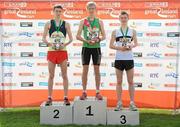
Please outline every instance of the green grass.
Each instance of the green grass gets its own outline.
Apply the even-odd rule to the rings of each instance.
[[[39,125],[39,108],[17,108],[13,109],[6,109],[6,111],[4,112],[0,112],[0,127],[83,127],[81,126],[75,125],[57,126]],[[140,126],[134,126],[137,127],[180,127],[180,115],[172,115],[172,111],[168,110],[149,109],[141,109],[140,112]],[[111,126],[107,125],[106,127],[119,127],[119,125],[115,126]],[[106,126],[100,125],[96,126],[92,126],[95,127],[104,127]],[[88,126],[82,126],[85,127],[91,127],[91,125],[86,125]],[[122,126],[125,127],[131,127],[129,126]]]

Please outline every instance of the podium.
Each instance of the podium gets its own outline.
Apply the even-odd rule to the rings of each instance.
[[[107,125],[139,125],[139,111],[131,111],[128,109],[124,109],[120,111],[115,111],[111,108],[107,108],[107,98],[104,97],[103,100],[96,100],[95,97],[89,97],[85,100],[80,100],[79,97],[75,97],[74,102],[69,106],[67,106],[63,105],[63,102],[53,102],[51,106],[45,106],[45,102],[41,104],[40,109],[40,124],[51,125],[65,125],[69,124],[86,125],[100,125],[98,124]]]
[[[72,105],[68,106],[63,105],[63,102],[53,102],[51,106],[45,106],[45,102],[41,104],[40,109],[40,124],[55,125],[61,125],[68,124],[72,124],[73,117],[72,113],[73,115],[73,109]]]
[[[114,109],[108,109],[107,112],[107,124],[110,125],[139,125],[139,111],[131,111],[127,109],[119,111],[114,111]]]
[[[104,96],[103,100],[96,100],[95,97],[89,97],[85,100],[80,100],[79,97],[75,97],[74,102],[74,107],[73,105],[74,111],[74,116],[73,123],[79,125],[88,125],[86,124],[96,125],[101,124],[106,125],[106,114],[107,100]]]

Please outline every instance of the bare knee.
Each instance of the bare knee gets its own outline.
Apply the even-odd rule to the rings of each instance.
[[[122,80],[118,80],[117,82],[117,86],[120,86],[118,87],[122,86]]]
[[[68,80],[67,74],[62,74],[63,81],[64,80]]]
[[[133,86],[134,84],[134,82],[132,81],[128,81],[129,86]]]
[[[49,75],[49,79],[53,80],[54,78],[54,74],[50,73]]]
[[[88,67],[83,67],[83,75],[87,75],[88,73]]]

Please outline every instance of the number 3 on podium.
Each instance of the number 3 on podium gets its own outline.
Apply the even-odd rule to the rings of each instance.
[[[120,118],[120,123],[122,124],[124,124],[128,121],[126,121],[126,116],[125,115],[121,115]]]

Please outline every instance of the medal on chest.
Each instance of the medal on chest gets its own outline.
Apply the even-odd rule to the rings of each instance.
[[[54,23],[56,30],[57,31],[55,31],[51,34],[50,41],[53,45],[52,48],[52,49],[57,50],[63,49],[62,44],[66,43],[65,42],[65,38],[63,34],[60,30],[61,24],[62,26],[62,20],[57,28],[55,21]]]

